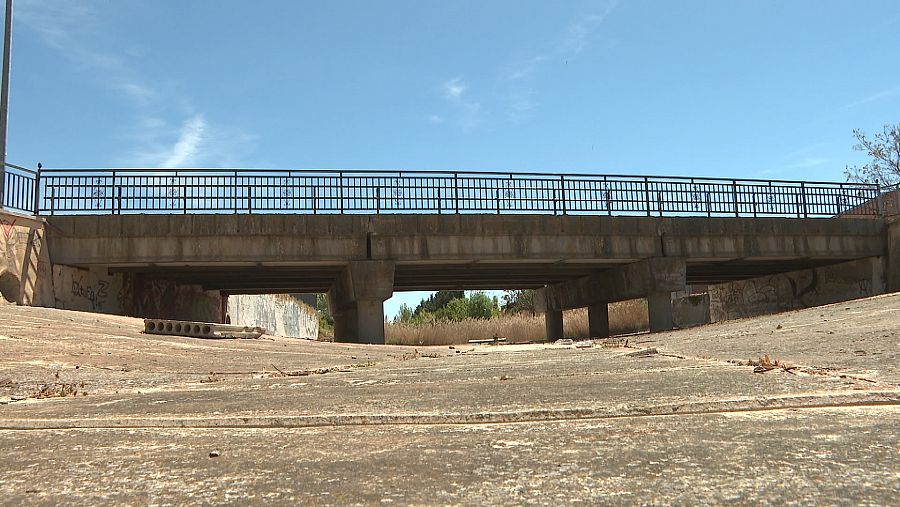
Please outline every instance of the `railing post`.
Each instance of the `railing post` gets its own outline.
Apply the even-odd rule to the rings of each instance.
[[[562,214],[567,216],[567,208],[565,188],[565,180],[564,175],[560,175],[560,182],[561,202]]]
[[[458,214],[460,213],[458,192],[459,190],[458,173],[454,172],[454,187],[453,185],[454,193],[454,201],[455,213]]]
[[[650,202],[651,204],[649,185],[649,179],[645,175],[644,180],[644,191],[645,195],[646,213],[649,218],[651,215],[651,209]]]
[[[33,212],[35,216],[40,216],[40,192],[42,165],[38,162],[36,173],[34,187],[34,201],[33,205],[34,207]]]
[[[880,217],[885,217],[885,215],[882,203],[882,196],[880,180],[876,179],[875,183],[876,197],[875,202],[876,200],[876,215]]]
[[[801,207],[802,213],[804,218],[808,218],[807,200],[805,183],[801,181],[800,185],[801,197]]]
[[[380,214],[380,185],[376,185],[375,187],[376,195],[376,214]]]
[[[344,187],[343,182],[344,178],[343,176],[343,172],[341,171],[338,178],[339,198],[339,203],[340,213],[344,215],[344,203],[343,199],[344,193]]]
[[[232,201],[234,206],[234,211],[233,209],[234,214],[238,214],[238,175],[237,171],[233,171],[233,176],[232,189],[233,197]]]
[[[248,214],[252,214],[252,188],[251,184],[246,186],[248,198]]]
[[[121,208],[121,187],[116,184],[117,177],[115,169],[114,171],[113,169],[111,178],[112,182],[113,195],[111,196],[112,200],[112,214],[120,214]]]
[[[51,217],[54,213],[55,204],[54,201],[54,187],[50,186],[49,191],[49,195],[50,205],[49,207]]]
[[[735,217],[739,217],[739,206],[737,192],[737,185],[736,180],[732,180],[732,192],[733,202]]]

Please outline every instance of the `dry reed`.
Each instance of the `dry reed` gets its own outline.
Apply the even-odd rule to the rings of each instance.
[[[543,315],[518,313],[485,320],[468,319],[456,322],[438,321],[418,325],[385,323],[386,342],[390,344],[409,345],[444,345],[461,344],[474,339],[506,338],[507,343],[545,342],[545,325]],[[631,300],[609,304],[610,332],[614,335],[648,331],[648,314],[646,300]],[[564,312],[564,334],[566,338],[581,339],[589,338],[587,309],[582,308]]]

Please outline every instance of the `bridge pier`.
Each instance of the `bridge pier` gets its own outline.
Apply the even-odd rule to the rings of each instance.
[[[588,320],[589,334],[590,338],[605,338],[610,336],[609,323],[609,311],[607,302],[598,302],[588,306]]]
[[[651,291],[647,296],[649,319],[649,326],[650,332],[655,332],[666,331],[674,329],[674,320],[671,291]]]
[[[553,313],[575,308],[588,307],[590,337],[609,337],[608,303],[646,297],[648,301],[651,332],[670,330],[674,328],[671,293],[686,289],[686,259],[658,257],[645,259],[619,268],[614,268],[568,282],[559,283],[545,287],[536,300],[546,308],[548,339],[552,339],[551,322],[555,323]]]
[[[562,310],[555,310],[547,309],[545,312],[545,317],[546,339],[549,341],[554,341],[564,337],[563,318],[563,314]]]
[[[385,341],[383,303],[393,294],[394,274],[394,263],[387,261],[351,261],[328,292],[328,300],[335,323],[335,340],[341,342],[383,344]]]

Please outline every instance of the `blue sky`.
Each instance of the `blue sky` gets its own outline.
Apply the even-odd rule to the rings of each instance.
[[[122,0],[110,1],[16,0],[8,160],[30,167],[41,161],[46,167],[210,167],[479,169],[842,180],[845,165],[863,160],[852,148],[854,127],[870,131],[900,120],[900,1],[607,1],[340,1]],[[394,298],[385,309],[392,316],[402,298]]]

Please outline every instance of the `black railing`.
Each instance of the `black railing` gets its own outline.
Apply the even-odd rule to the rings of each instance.
[[[180,169],[114,169],[92,170],[43,169],[35,173],[18,167],[18,172],[7,172],[6,206],[38,214],[240,213],[374,214],[401,213],[469,214],[473,213],[514,214],[682,216],[739,216],[826,217],[844,214],[882,216],[881,189],[873,184],[644,176],[481,172]]]
[[[37,172],[23,167],[11,164],[5,164],[5,170],[3,176],[3,207],[10,210],[32,214],[35,214],[36,204],[36,190]]]

